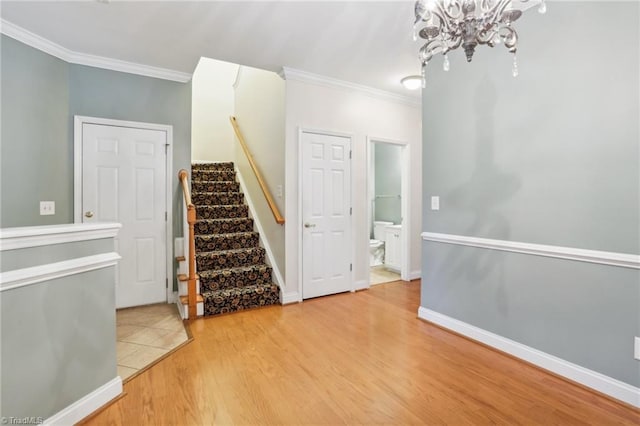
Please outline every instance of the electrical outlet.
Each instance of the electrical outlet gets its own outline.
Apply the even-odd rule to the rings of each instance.
[[[640,337],[634,337],[634,357],[636,360],[640,360]]]
[[[439,196],[432,196],[431,199],[431,210],[439,210]]]
[[[55,213],[55,202],[53,201],[41,201],[40,204],[40,215],[54,215]]]

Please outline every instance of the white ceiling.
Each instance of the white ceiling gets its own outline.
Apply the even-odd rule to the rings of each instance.
[[[420,72],[417,54],[419,43],[412,41],[413,1],[346,1],[312,2],[256,1],[250,2],[228,1],[178,1],[98,2],[56,1],[32,2],[3,0],[1,4],[1,18],[73,51],[190,73],[194,71],[200,56],[276,71],[285,66],[404,95],[419,97],[419,92],[408,92],[398,83],[402,77]]]

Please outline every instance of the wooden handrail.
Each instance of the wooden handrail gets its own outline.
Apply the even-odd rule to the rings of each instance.
[[[273,199],[273,198],[250,152],[249,151],[243,136],[239,128],[236,118],[230,115],[230,121],[240,144],[246,156],[260,187],[269,206],[276,222],[281,225],[285,223],[285,221]]]
[[[188,177],[188,172],[183,169],[178,172],[178,177],[182,187],[183,191],[187,215],[186,219],[189,227],[189,252],[185,254],[188,260],[188,278],[187,282],[188,298],[188,316],[189,320],[195,319],[197,315],[196,273],[195,268],[195,248],[194,227],[196,220],[196,210],[195,206],[192,202],[189,188]]]

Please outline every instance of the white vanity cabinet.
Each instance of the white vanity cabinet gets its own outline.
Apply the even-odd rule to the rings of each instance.
[[[394,225],[390,226],[387,226],[385,230],[385,268],[399,272],[402,264],[402,230],[401,225]]]

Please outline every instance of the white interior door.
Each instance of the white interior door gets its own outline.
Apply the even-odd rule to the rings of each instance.
[[[302,160],[301,164],[302,188],[302,256],[303,298],[309,298],[348,291],[352,289],[351,278],[351,183],[350,138],[306,132],[302,132],[301,145]]]
[[[165,199],[166,183],[166,151],[167,136],[165,131],[82,123],[82,222],[120,222],[122,227],[116,239],[116,250],[122,257],[117,268],[116,287],[116,307],[120,308],[161,302],[165,302],[167,281],[165,265],[166,257],[166,203]]]

